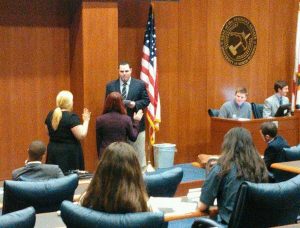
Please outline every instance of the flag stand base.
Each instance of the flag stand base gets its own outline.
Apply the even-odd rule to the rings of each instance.
[[[149,160],[146,168],[146,172],[155,172],[155,170],[151,164],[151,160],[150,162]]]

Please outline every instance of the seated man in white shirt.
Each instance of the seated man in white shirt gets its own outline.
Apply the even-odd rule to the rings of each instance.
[[[266,99],[264,103],[263,113],[263,117],[265,118],[270,117],[274,117],[280,105],[284,105],[289,103],[289,98],[287,97],[286,96],[289,90],[288,91],[288,86],[286,82],[281,80],[279,80],[275,82],[274,86],[275,94],[274,94]]]
[[[17,169],[12,172],[12,179],[14,180],[27,181],[42,181],[50,179],[55,178],[63,177],[64,175],[62,171],[57,165],[43,164],[42,163],[43,156],[44,156],[46,151],[46,147],[44,143],[42,141],[36,140],[35,139],[30,145],[28,149],[28,158],[25,162],[25,166]]]

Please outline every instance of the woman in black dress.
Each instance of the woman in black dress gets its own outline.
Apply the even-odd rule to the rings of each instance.
[[[51,164],[57,164],[61,168],[64,173],[68,172],[69,170],[73,170],[77,169],[84,170],[84,161],[82,149],[80,142],[87,134],[90,117],[90,113],[88,109],[84,108],[82,116],[83,120],[83,124],[81,124],[78,115],[72,112],[73,106],[73,96],[71,92],[67,91],[62,91],[57,94],[56,100],[56,108],[49,112],[45,121],[49,137],[49,143],[47,149],[47,156],[46,163]]]

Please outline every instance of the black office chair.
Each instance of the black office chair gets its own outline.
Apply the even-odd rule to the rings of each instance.
[[[291,161],[300,160],[300,145],[298,146],[287,148],[283,148],[283,155],[282,153],[283,159],[281,160],[286,161]],[[288,180],[298,175],[298,174],[290,172],[274,169],[272,171],[275,181],[276,182],[280,182]]]
[[[91,228],[89,227],[98,228],[124,228],[122,227],[131,228],[141,228],[139,227],[148,228],[163,228],[167,227],[168,223],[164,221],[164,216],[163,212],[150,212],[128,213],[122,214],[108,213],[97,211],[87,208],[79,206],[67,201],[64,201],[61,206],[61,216],[63,220],[67,227],[86,228]]]
[[[300,144],[297,146],[288,148],[284,148],[283,150],[285,158],[285,161],[291,161],[300,160]]]
[[[251,104],[253,116],[255,119],[262,118],[263,118],[263,110],[264,104],[259,104],[252,102]]]
[[[278,183],[265,183],[259,184],[247,182],[242,183],[237,194],[235,204],[229,223],[228,227],[233,228],[241,228],[239,227],[248,228],[253,228],[281,226],[295,223],[300,210],[300,175],[287,181]],[[192,227],[223,227],[223,225],[219,224],[212,220],[205,218],[199,218],[194,223]]]
[[[208,109],[208,113],[210,117],[218,117],[219,115],[219,109]]]
[[[178,167],[167,170],[161,173],[157,173],[149,174],[144,175],[144,179],[148,195],[150,196],[157,197],[172,197],[175,195],[177,188],[183,177],[183,172],[182,168]]]
[[[29,207],[24,209],[13,212],[0,216],[0,227],[3,228],[33,228],[35,224],[36,220],[36,216],[35,211],[33,207]]]
[[[252,112],[254,119],[258,119],[263,118],[263,116],[264,104],[259,104],[252,102],[251,105],[252,108]]]
[[[73,196],[76,189],[78,185],[78,176],[75,174],[73,174],[68,176],[60,178],[45,181],[35,182],[14,181],[8,180],[4,181],[4,186],[3,207],[2,214],[4,214],[22,209],[31,206],[35,208],[36,213],[50,212],[59,210],[62,201],[65,200],[73,201]]]

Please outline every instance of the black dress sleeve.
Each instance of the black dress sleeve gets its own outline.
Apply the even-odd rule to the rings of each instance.
[[[69,119],[69,124],[71,129],[72,128],[81,124],[80,121],[80,120],[77,114],[73,113],[72,112]]]

